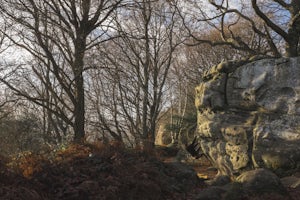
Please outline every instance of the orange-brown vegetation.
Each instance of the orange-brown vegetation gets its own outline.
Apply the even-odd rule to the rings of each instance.
[[[141,151],[119,148],[117,143],[106,145],[85,145],[73,144],[59,150],[54,155],[38,155],[28,152],[15,156],[5,165],[1,162],[0,192],[0,199],[105,199],[184,199],[188,198],[189,192],[201,185],[201,181],[186,176],[187,183],[182,184],[177,172],[171,165],[165,164],[154,156],[150,156]]]
[[[195,173],[188,168],[184,167],[180,164],[174,164],[171,159],[176,153],[175,149],[169,149],[159,148],[150,155],[142,151],[134,149],[119,148],[118,143],[108,144],[100,144],[95,145],[86,145],[72,144],[49,154],[39,155],[28,152],[15,156],[9,160],[5,158],[0,157],[0,199],[23,200],[49,200],[60,199],[64,200],[89,199],[112,199],[151,199],[155,200],[164,199],[196,199],[197,194],[207,187],[204,183],[202,178],[213,178],[216,172],[212,170],[206,171],[210,165],[207,159],[201,159],[194,163],[189,163],[196,171]],[[291,195],[295,197],[300,193],[295,189],[290,191]],[[265,195],[263,199],[276,199],[276,196]],[[255,196],[244,199],[262,199]]]

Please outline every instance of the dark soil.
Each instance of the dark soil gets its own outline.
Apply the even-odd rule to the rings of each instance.
[[[193,160],[187,163],[190,166],[174,162],[174,157],[158,152],[146,153],[136,150],[129,150],[111,145],[103,147],[94,147],[82,145],[72,145],[67,148],[58,152],[41,155],[36,155],[29,153],[8,160],[0,157],[0,199],[6,200],[54,200],[58,199],[67,200],[115,200],[137,200],[182,199],[197,199],[197,195],[203,190],[208,187],[203,181],[214,178],[216,174],[216,170],[212,168],[208,160],[204,157],[198,160]],[[292,189],[288,188],[291,199],[299,199],[300,189]],[[264,196],[262,197],[253,195],[252,197],[246,197],[242,199],[278,199],[277,196]]]

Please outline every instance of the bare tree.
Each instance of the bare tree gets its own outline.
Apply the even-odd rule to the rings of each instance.
[[[80,141],[84,136],[85,132],[85,93],[84,86],[85,56],[87,51],[109,38],[109,26],[112,12],[121,4],[122,0],[49,0],[45,1],[23,0],[2,0],[0,7],[0,11],[10,25],[10,34],[5,34],[13,43],[29,52],[35,62],[24,65],[14,71],[31,67],[29,71],[34,73],[34,81],[31,73],[21,81],[28,81],[30,88],[27,90],[22,90],[7,76],[1,79],[4,83],[18,95],[22,96],[35,103],[43,107],[60,119],[73,128],[76,141]],[[44,85],[45,92],[43,94],[38,84]],[[35,92],[35,96],[31,94],[32,87]]]
[[[164,94],[166,90],[166,80],[173,61],[173,56],[178,45],[182,42],[179,36],[181,27],[177,24],[179,17],[176,13],[176,8],[165,1],[159,0],[156,1],[146,0],[140,1],[132,1],[133,5],[128,5],[124,10],[120,11],[116,17],[116,21],[119,38],[110,41],[104,49],[100,50],[102,54],[106,55],[106,60],[101,60],[107,64],[100,64],[106,67],[106,83],[103,79],[101,84],[110,86],[108,90],[102,90],[100,106],[103,111],[99,118],[107,124],[106,128],[110,128],[109,132],[122,133],[122,138],[125,133],[130,133],[133,141],[136,145],[140,144],[146,148],[152,148],[154,144],[156,125],[160,112],[163,106]]]
[[[124,142],[133,146],[132,141],[129,137],[131,131],[126,127],[124,119],[121,114],[121,110],[117,92],[117,85],[118,81],[117,77],[112,74],[112,66],[102,58],[107,56],[99,55],[99,51],[96,51],[93,61],[96,65],[100,65],[103,67],[98,69],[96,74],[95,71],[91,71],[88,73],[89,81],[87,82],[87,86],[89,90],[87,94],[87,108],[88,122],[91,134],[96,137],[100,138],[104,143],[112,139],[119,142],[123,143]],[[113,53],[118,54],[116,49],[114,49],[114,46],[108,45],[113,49]]]
[[[300,0],[294,0],[289,1],[281,0],[271,0],[263,1],[256,0],[246,1],[242,0],[236,1],[223,0],[221,1],[209,0],[206,2],[202,2],[191,0],[185,0],[188,6],[186,8],[194,7],[191,9],[182,9],[181,14],[185,24],[189,31],[189,35],[193,38],[195,43],[206,43],[212,45],[227,45],[233,48],[246,52],[250,55],[259,55],[257,54],[269,55],[277,57],[285,55],[289,57],[299,56],[300,19]],[[219,31],[220,38],[213,40],[201,37],[196,33],[204,29]],[[248,36],[247,37],[240,31],[241,27]],[[284,42],[284,48],[281,47]],[[194,30],[198,28],[200,30]]]

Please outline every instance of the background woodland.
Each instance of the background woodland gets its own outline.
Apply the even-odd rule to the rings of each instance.
[[[160,124],[167,124],[166,129],[173,137],[173,142],[193,128],[196,123],[196,114],[194,106],[194,87],[201,82],[201,74],[211,66],[224,61],[248,58],[255,56],[280,57],[295,57],[299,55],[300,21],[300,0],[238,0],[234,1],[224,0],[210,0],[206,1],[188,0],[51,0],[44,1],[23,0],[1,0],[0,11],[0,88],[0,141],[2,153],[7,155],[26,150],[37,151],[72,141],[81,142],[85,139],[92,141],[100,140],[105,143],[114,140],[131,147],[153,148],[156,132]]]

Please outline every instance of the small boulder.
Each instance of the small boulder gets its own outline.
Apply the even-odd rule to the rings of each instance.
[[[170,163],[167,163],[167,169],[166,167],[167,173],[167,174],[175,179],[173,183],[172,184],[176,183],[180,183],[181,184],[173,185],[175,188],[179,188],[182,190],[186,191],[190,188],[198,184],[199,183],[199,179],[196,172],[195,171],[192,167],[186,164],[178,162],[174,162]]]
[[[221,175],[217,176],[213,179],[205,181],[206,184],[212,186],[223,186],[231,182],[230,177],[224,175]]]
[[[271,193],[276,193],[284,195],[288,192],[286,190],[284,187],[281,182],[280,178],[270,171],[266,169],[260,168],[262,169],[257,169],[249,171],[243,173],[239,176],[236,179],[237,182],[241,183],[245,192],[250,195],[254,193],[258,194]]]

